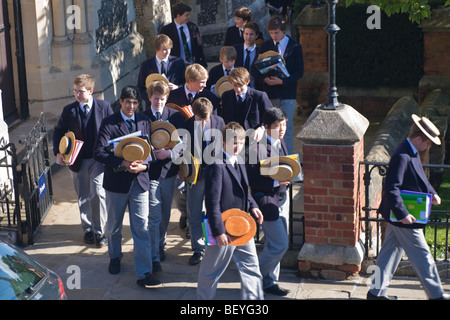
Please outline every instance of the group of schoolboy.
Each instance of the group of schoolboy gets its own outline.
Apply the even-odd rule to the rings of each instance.
[[[173,8],[173,22],[163,27],[154,41],[155,56],[141,64],[137,85],[123,87],[119,101],[121,109],[114,114],[108,102],[94,98],[94,79],[85,73],[74,80],[75,102],[64,108],[53,135],[54,153],[61,165],[67,164],[59,142],[69,130],[84,143],[75,162],[69,166],[77,195],[85,242],[99,246],[107,245],[110,261],[108,269],[111,274],[117,274],[121,271],[123,217],[128,208],[133,242],[134,264],[138,285],[149,288],[161,285],[154,273],[162,271],[161,262],[165,259],[164,245],[174,195],[180,177],[179,163],[175,161],[181,151],[168,146],[153,149],[154,161],[139,160],[127,161],[109,148],[111,140],[139,131],[143,135],[152,136],[152,123],[159,121],[170,122],[180,133],[180,145],[200,159],[196,181],[186,187],[186,209],[193,254],[189,261],[191,265],[200,264],[197,293],[198,299],[214,299],[219,280],[232,258],[237,265],[241,276],[241,294],[243,299],[264,299],[264,293],[285,296],[290,292],[278,286],[280,260],[288,247],[288,198],[285,191],[290,181],[276,181],[260,174],[259,159],[254,163],[246,163],[240,154],[252,144],[260,149],[277,145],[277,151],[269,147],[266,156],[292,154],[292,125],[295,107],[296,84],[303,72],[301,45],[286,35],[286,24],[280,16],[271,16],[267,28],[271,39],[263,41],[258,25],[251,20],[251,11],[243,6],[235,11],[235,26],[228,28],[224,47],[220,51],[220,64],[208,72],[198,25],[190,21],[190,7],[178,2]],[[228,209],[239,209],[248,213],[262,226],[266,239],[264,248],[258,256],[253,238],[241,245],[231,245],[233,239],[225,230],[222,213]],[[259,55],[269,50],[277,51],[284,59],[290,77],[281,79],[276,76],[264,77],[253,66]],[[205,245],[201,219],[205,211],[216,245]],[[218,95],[214,87],[217,81],[226,75],[230,85],[230,89]],[[167,105],[190,106],[193,115],[186,116],[182,111]],[[162,75],[166,80],[147,81],[150,74]],[[276,210],[263,210],[266,201],[273,201]],[[215,160],[209,162],[203,157],[207,153]],[[182,131],[189,133],[190,139],[183,139]],[[143,112],[138,112],[142,104],[145,108]]]

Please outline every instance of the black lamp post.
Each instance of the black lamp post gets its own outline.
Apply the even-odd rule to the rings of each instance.
[[[328,97],[328,102],[318,107],[324,110],[336,110],[344,107],[344,105],[338,102],[338,94],[336,84],[336,33],[341,29],[335,24],[336,6],[339,0],[328,0],[329,23],[324,29],[328,34],[328,49],[329,71],[330,84],[329,88]],[[314,2],[318,1],[311,1]]]

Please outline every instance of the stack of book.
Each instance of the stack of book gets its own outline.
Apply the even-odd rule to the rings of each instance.
[[[427,193],[423,193],[403,190],[400,190],[400,194],[403,200],[405,206],[409,213],[416,218],[415,223],[427,224],[428,222],[431,211],[432,199],[432,195]],[[391,210],[390,220],[395,222],[399,221]]]

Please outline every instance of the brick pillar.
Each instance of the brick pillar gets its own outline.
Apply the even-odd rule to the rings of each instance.
[[[370,122],[350,106],[344,104],[344,108],[332,111],[316,108],[300,131],[297,136],[303,143],[304,201],[305,233],[305,242],[298,256],[300,273],[324,278],[345,279],[348,275],[359,272],[364,253],[362,243],[359,239],[360,235],[359,215],[364,199],[363,167],[359,167],[359,162],[364,159],[364,135]]]
[[[448,53],[450,50],[450,8],[446,7],[442,7],[432,11],[431,17],[420,24],[423,33],[424,49],[424,75],[419,84],[419,105],[425,100],[426,95],[435,89],[441,89],[450,95],[450,57]]]
[[[294,24],[298,29],[299,35],[299,41],[302,45],[304,64],[304,74],[297,86],[297,101],[299,106],[298,113],[310,114],[314,108],[326,99],[327,91],[329,85],[328,66],[328,35],[324,29],[328,23],[328,13],[326,4],[320,7],[312,7],[308,4],[295,19]]]

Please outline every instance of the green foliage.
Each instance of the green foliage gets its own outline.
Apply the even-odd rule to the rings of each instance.
[[[392,14],[396,14],[403,13],[408,14],[410,21],[414,23],[420,23],[424,19],[430,17],[431,13],[431,4],[443,4],[446,6],[450,6],[450,0],[445,1],[443,0],[438,1],[428,0],[369,0],[371,1],[363,0],[346,0],[346,5],[347,7],[355,3],[366,4],[368,3],[379,6],[386,14],[389,18]]]

